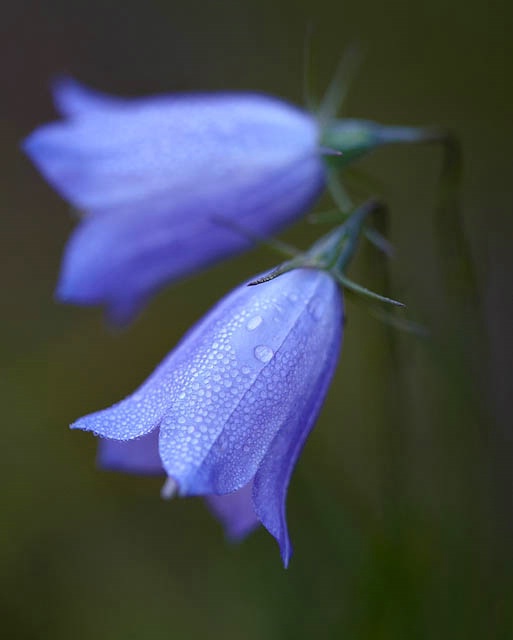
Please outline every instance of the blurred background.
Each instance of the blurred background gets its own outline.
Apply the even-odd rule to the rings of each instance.
[[[354,639],[513,638],[512,370],[513,110],[513,5],[507,0],[406,1],[202,0],[22,0],[2,3],[0,10],[0,258],[3,444],[0,508],[1,620],[7,637],[34,639],[200,638],[293,639],[317,637]],[[96,470],[94,437],[68,431],[68,424],[81,415],[109,405],[131,392],[210,305],[240,280],[277,262],[269,251],[261,248],[162,292],[132,327],[119,333],[106,328],[99,309],[79,309],[56,304],[52,298],[62,251],[74,223],[68,208],[19,152],[19,141],[36,126],[55,118],[48,86],[53,75],[66,72],[98,89],[127,96],[183,90],[254,89],[302,103],[303,45],[310,26],[313,67],[319,93],[326,85],[345,46],[359,40],[368,52],[346,102],[344,115],[397,124],[437,124],[458,132],[464,149],[463,214],[479,295],[469,299],[445,288],[442,227],[432,225],[441,157],[436,147],[384,149],[361,164],[382,185],[374,189],[390,203],[389,233],[398,253],[389,264],[364,244],[350,275],[361,283],[405,300],[411,317],[431,327],[434,339],[425,341],[391,331],[358,308],[349,307],[342,359],[327,401],[294,475],[287,504],[295,553],[289,570],[282,569],[275,541],[262,529],[238,546],[230,546],[200,499],[165,501],[159,499],[160,479],[117,475]],[[284,238],[306,247],[322,230],[302,221]]]

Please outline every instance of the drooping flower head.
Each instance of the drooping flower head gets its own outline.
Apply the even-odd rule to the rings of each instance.
[[[137,391],[117,405],[81,419],[72,426],[109,439],[102,444],[101,463],[105,466],[131,471],[154,472],[164,470],[183,496],[202,495],[211,497],[212,506],[234,536],[260,522],[278,539],[284,563],[288,563],[291,551],[285,516],[285,498],[293,467],[318,414],[334,371],[340,349],[343,311],[341,293],[334,279],[327,272],[310,269],[297,269],[256,287],[241,286],[226,297],[197,324]],[[230,495],[239,490],[243,490],[242,499]]]
[[[214,262],[251,247],[251,237],[268,237],[295,221],[311,207],[324,188],[327,170],[334,164],[337,168],[384,143],[423,141],[423,133],[413,129],[389,128],[363,121],[335,121],[324,116],[322,126],[315,116],[273,97],[247,93],[184,94],[127,100],[117,99],[93,92],[68,79],[55,84],[55,103],[65,120],[38,128],[23,144],[26,152],[53,187],[84,215],[66,247],[57,292],[59,300],[80,304],[105,306],[113,323],[129,322],[154,293],[167,283],[205,268]],[[327,146],[342,151],[343,156],[323,158]]]

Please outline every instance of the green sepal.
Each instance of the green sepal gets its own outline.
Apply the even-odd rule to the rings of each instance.
[[[335,278],[344,288],[348,289],[354,293],[365,298],[387,304],[399,307],[405,307],[405,304],[393,299],[374,292],[358,284],[348,278],[344,274],[335,272],[333,274]]]
[[[322,131],[338,114],[349,92],[352,83],[363,61],[364,55],[361,47],[358,43],[354,43],[346,49],[338,65],[334,75],[324,95],[317,113],[317,118]],[[329,147],[332,145],[325,145]]]
[[[338,220],[344,220],[348,218],[350,214],[354,209],[352,201],[337,173],[332,170],[328,172],[328,176],[327,180],[328,188],[334,202],[338,208],[340,216]],[[365,226],[363,233],[369,242],[375,246],[380,251],[389,257],[393,255],[394,249],[391,243],[381,234],[376,230]],[[385,211],[385,205],[381,205],[380,209]]]
[[[421,324],[410,320],[393,311],[388,311],[368,300],[365,300],[360,296],[349,289],[346,289],[346,296],[351,302],[363,308],[374,318],[392,328],[419,338],[428,339],[431,334],[428,328]]]
[[[313,244],[310,249],[281,264],[268,274],[256,280],[250,282],[248,286],[258,285],[271,280],[287,272],[297,268],[313,268],[329,272],[340,285],[363,297],[371,300],[396,306],[404,306],[402,303],[374,292],[350,280],[344,273],[351,261],[356,250],[359,238],[363,231],[364,223],[369,215],[383,206],[379,201],[371,200],[362,205],[351,214],[344,223]]]

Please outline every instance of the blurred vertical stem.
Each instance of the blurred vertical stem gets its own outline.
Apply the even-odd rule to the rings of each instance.
[[[504,434],[496,422],[487,377],[490,370],[489,346],[482,299],[480,295],[474,264],[468,242],[465,236],[459,189],[462,179],[462,156],[460,144],[455,137],[448,135],[445,141],[440,194],[435,220],[435,228],[442,276],[445,284],[447,304],[451,312],[452,325],[450,338],[457,341],[462,366],[469,367],[466,371],[466,399],[475,411],[480,430],[483,461],[487,464],[487,480],[489,484],[486,488],[491,530],[489,534],[495,542],[491,551],[494,555],[497,579],[499,585],[501,572],[507,564],[505,560],[513,561],[513,551],[510,542],[513,531],[513,513],[511,506],[513,479],[511,460],[511,440],[509,434]],[[496,544],[501,539],[503,544]]]
[[[460,196],[463,168],[461,146],[456,136],[447,134],[442,142],[444,150],[439,197],[435,214],[434,226],[438,257],[448,313],[449,325],[443,335],[445,354],[443,364],[448,366],[446,380],[451,380],[453,375],[461,380],[458,402],[461,412],[473,421],[479,431],[472,436],[468,431],[469,424],[457,434],[466,436],[465,449],[474,451],[465,468],[468,491],[472,492],[472,502],[478,504],[470,510],[469,519],[473,518],[475,534],[479,531],[478,537],[481,574],[480,588],[489,594],[490,603],[499,602],[505,586],[511,581],[508,567],[513,559],[511,536],[513,532],[513,516],[511,506],[513,479],[511,464],[511,443],[507,442],[495,421],[487,377],[489,372],[490,361],[483,303],[478,285],[475,265],[466,235]],[[505,621],[498,618],[494,621],[499,628]],[[493,604],[488,603],[494,616]],[[456,390],[453,384],[452,393]]]
[[[400,521],[399,513],[402,508],[404,481],[404,471],[402,463],[404,456],[403,446],[404,440],[402,429],[406,423],[406,404],[403,397],[402,370],[398,340],[398,332],[392,326],[384,324],[387,351],[386,356],[391,365],[386,380],[386,411],[384,439],[385,460],[384,479],[385,527],[392,526],[397,529],[394,533],[399,534],[399,528],[395,527]],[[379,286],[385,296],[392,292],[390,273],[388,266],[388,258],[385,254],[373,251],[373,264],[380,280]],[[373,225],[385,238],[388,234],[389,220],[388,209],[384,208],[374,215]],[[367,246],[367,256],[372,248]]]
[[[462,156],[460,143],[454,135],[447,133],[442,136],[443,154],[439,193],[435,214],[434,227],[442,278],[448,303],[456,323],[470,330],[473,337],[482,336],[482,314],[474,265],[468,241],[465,232],[460,200],[460,193],[462,177]]]

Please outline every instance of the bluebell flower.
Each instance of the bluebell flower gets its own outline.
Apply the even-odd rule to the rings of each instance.
[[[318,415],[336,366],[342,338],[343,307],[341,290],[332,274],[318,269],[298,268],[255,287],[240,286],[218,303],[183,339],[141,387],[128,397],[112,407],[79,419],[71,427],[92,432],[101,437],[100,464],[107,468],[131,472],[168,474],[163,494],[170,495],[176,490],[182,496],[207,496],[212,510],[223,523],[230,537],[240,538],[260,523],[278,540],[284,565],[288,564],[291,552],[285,509],[286,494],[294,466]]]
[[[57,82],[54,93],[56,105],[65,120],[38,128],[24,143],[25,151],[53,187],[83,215],[66,248],[57,291],[59,300],[79,304],[105,306],[112,323],[129,322],[152,296],[166,284],[251,247],[252,238],[267,238],[294,222],[311,207],[321,193],[330,172],[338,170],[384,144],[434,142],[442,140],[438,131],[408,127],[383,126],[370,121],[335,120],[336,104],[325,110],[322,119],[276,98],[259,94],[239,93],[183,94],[127,100],[109,97],[87,89],[70,79]]]
[[[83,215],[66,249],[56,295],[60,300],[80,304],[106,306],[113,323],[128,322],[154,293],[167,283],[190,274],[251,246],[251,236],[266,237],[287,226],[308,210],[322,191],[325,175],[317,123],[311,115],[277,98],[251,93],[184,94],[127,100],[112,98],[93,92],[70,80],[63,80],[55,86],[55,103],[65,120],[38,128],[24,143],[24,149],[51,185]]]

